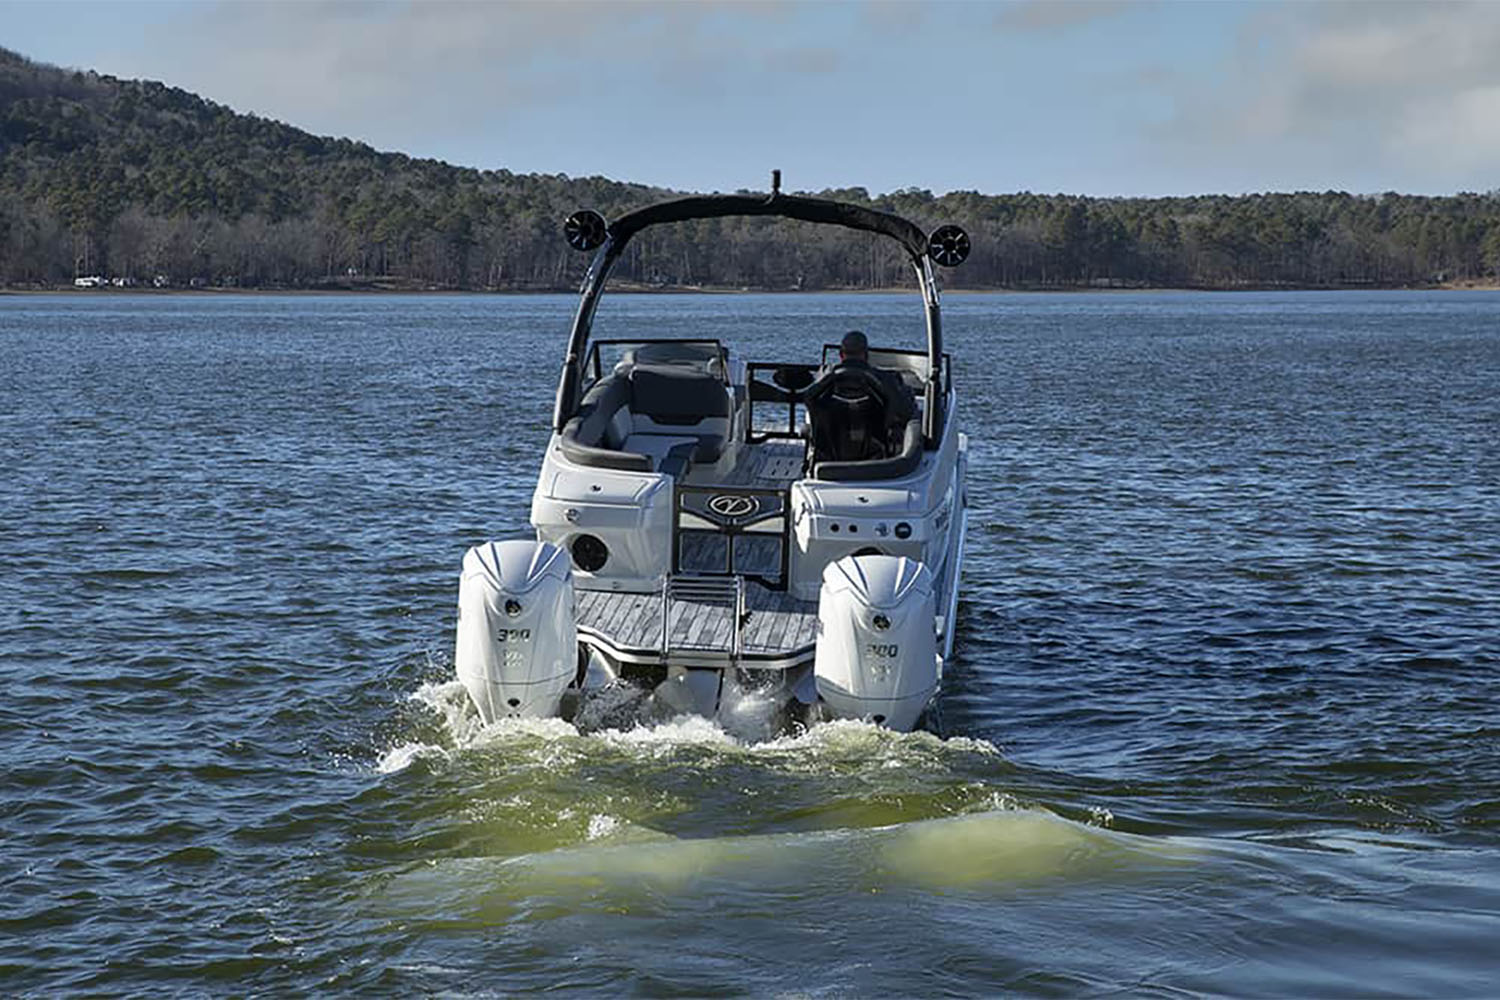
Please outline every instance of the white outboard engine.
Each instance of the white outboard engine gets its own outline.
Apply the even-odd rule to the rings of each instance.
[[[563,693],[576,676],[578,660],[572,572],[566,552],[550,543],[513,539],[474,547],[465,554],[460,580],[455,665],[457,673],[486,723],[505,717],[550,717],[558,715]]]
[[[819,602],[820,633],[817,640],[814,669],[817,690],[833,718],[865,719],[901,732],[912,729],[937,688],[939,678],[935,634],[935,597],[933,577],[925,565],[904,557],[885,555],[844,556],[825,567]]]

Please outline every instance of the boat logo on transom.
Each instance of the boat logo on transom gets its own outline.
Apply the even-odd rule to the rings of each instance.
[[[726,518],[737,519],[749,516],[758,511],[760,505],[758,499],[752,496],[728,494],[719,494],[711,497],[708,502],[708,509],[714,513]]]

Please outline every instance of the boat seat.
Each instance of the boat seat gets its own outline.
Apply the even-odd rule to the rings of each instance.
[[[696,443],[688,443],[672,447],[658,465],[657,471],[670,475],[676,480],[683,479],[692,466],[693,455],[696,448]]]
[[[647,416],[661,424],[694,424],[706,418],[728,418],[730,414],[730,398],[724,382],[706,372],[681,365],[661,364],[637,364],[628,372],[631,389],[630,407],[633,414]]]
[[[632,471],[668,471],[661,467],[674,447],[691,445],[690,462],[711,463],[718,461],[729,433],[732,406],[728,388],[718,378],[687,366],[638,364],[628,371],[599,380],[584,395],[577,414],[564,425],[559,439],[564,456],[579,464]]]
[[[565,423],[559,435],[559,445],[565,457],[579,464],[596,467],[645,472],[651,471],[650,459],[643,455],[621,451],[618,446],[622,441],[615,429],[615,416],[629,405],[629,384],[623,379],[612,377],[599,380],[584,396],[577,413]]]
[[[915,472],[921,462],[923,451],[923,437],[920,417],[914,417],[905,426],[900,451],[889,457],[877,457],[859,460],[838,461],[830,460],[817,461],[813,467],[813,477],[822,480],[847,481],[875,481],[905,478]]]
[[[693,462],[700,447],[700,439],[695,436],[679,436],[643,433],[635,433],[626,438],[622,446],[622,451],[646,456],[651,462],[653,471],[666,472],[678,477],[684,475]]]
[[[678,365],[638,364],[629,372],[631,429],[636,434],[691,436],[698,440],[692,460],[702,463],[713,463],[720,457],[730,429],[732,402],[728,389],[721,380],[705,372]]]

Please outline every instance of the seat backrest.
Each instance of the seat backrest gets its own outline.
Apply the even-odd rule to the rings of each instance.
[[[630,371],[630,408],[633,414],[648,417],[657,424],[672,425],[692,425],[708,418],[727,420],[731,414],[730,396],[724,383],[706,372],[694,370],[686,366],[637,364]]]
[[[559,447],[568,459],[582,465],[642,472],[651,472],[651,461],[647,456],[618,450],[622,438],[617,425],[622,419],[628,420],[629,385],[624,379],[610,377],[601,380],[589,389],[581,402],[578,413],[566,422],[559,435]]]
[[[889,441],[886,405],[860,378],[835,376],[829,390],[807,401],[813,437],[815,459],[819,461],[860,461],[887,457]]]
[[[600,380],[591,387],[581,400],[577,416],[579,420],[578,437],[582,443],[592,446],[618,447],[620,434],[611,432],[611,425],[617,414],[626,409],[630,401],[630,386],[625,380],[611,376]]]

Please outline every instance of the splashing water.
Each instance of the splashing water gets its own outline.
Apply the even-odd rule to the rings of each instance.
[[[391,774],[421,759],[457,775],[468,805],[448,826],[461,830],[465,850],[419,863],[387,886],[376,904],[385,915],[414,920],[436,908],[448,918],[494,923],[540,907],[606,906],[636,912],[727,891],[747,894],[894,890],[1011,892],[1023,886],[1123,878],[1182,865],[1190,855],[1184,846],[1111,832],[1103,811],[1076,822],[1023,803],[1000,787],[1008,766],[992,743],[964,737],[942,739],[928,732],[896,733],[863,722],[835,721],[783,736],[766,724],[780,707],[762,694],[735,691],[720,719],[684,716],[649,723],[641,691],[625,688],[600,692],[595,705],[582,708],[579,722],[520,719],[481,724],[457,681],[422,685],[409,700],[438,723],[439,743],[399,743],[381,757],[380,771]],[[634,723],[593,729],[605,718],[618,722],[634,710]]]
[[[487,724],[476,714],[460,681],[424,682],[407,700],[432,715],[443,742],[399,742],[383,752],[376,766],[380,773],[398,772],[418,759],[450,760],[460,752],[536,741],[593,741],[603,746],[644,748],[643,752],[655,755],[686,747],[716,747],[728,756],[753,755],[769,758],[799,753],[830,757],[866,756],[884,766],[899,766],[923,755],[964,754],[999,757],[999,750],[988,741],[959,736],[943,738],[921,730],[902,734],[857,720],[833,720],[788,735],[777,732],[783,704],[775,695],[726,683],[719,716],[676,715],[663,721],[650,721],[655,707],[648,705],[650,693],[627,684],[617,684],[588,695],[572,723],[561,719],[506,718]]]

